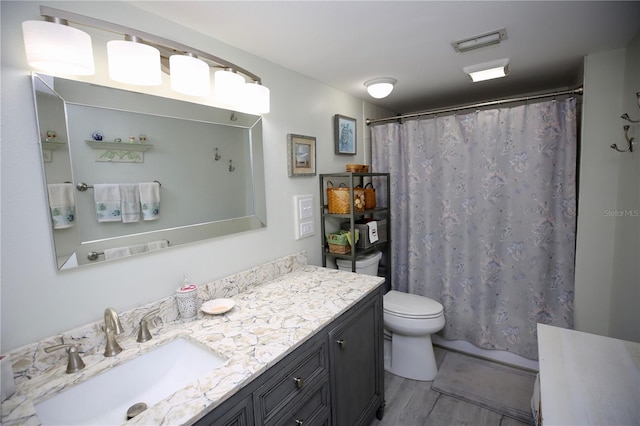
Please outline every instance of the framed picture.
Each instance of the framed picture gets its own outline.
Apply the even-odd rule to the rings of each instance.
[[[335,142],[335,154],[354,155],[356,154],[356,119],[336,114],[334,118]]]
[[[292,134],[288,134],[288,147],[287,151],[288,157],[288,165],[289,177],[306,176],[312,176],[316,175],[316,139],[315,137]]]

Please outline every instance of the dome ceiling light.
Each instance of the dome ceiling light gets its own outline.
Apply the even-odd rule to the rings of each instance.
[[[387,96],[391,93],[397,81],[396,79],[388,77],[382,78],[377,78],[366,81],[364,85],[367,89],[369,95],[377,99],[385,98]]]

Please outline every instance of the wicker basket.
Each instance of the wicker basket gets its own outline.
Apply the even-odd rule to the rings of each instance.
[[[373,183],[367,183],[364,188],[364,201],[365,209],[373,209],[377,206],[376,200],[376,196],[375,189],[372,184]]]
[[[358,164],[347,164],[346,167],[346,171],[349,172],[368,173],[369,171],[369,167],[368,165]]]
[[[350,213],[350,207],[351,203],[350,196],[350,189],[342,184],[338,187],[334,187],[332,181],[327,181],[327,187],[328,209],[329,213],[338,214],[346,214]]]
[[[351,252],[351,233],[347,230],[341,230],[336,233],[331,233],[326,235],[328,245],[330,253],[342,254],[346,254]],[[354,245],[359,239],[359,230],[355,229],[355,240]]]

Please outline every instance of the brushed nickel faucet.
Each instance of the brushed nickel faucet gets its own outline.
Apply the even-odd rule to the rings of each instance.
[[[150,340],[152,336],[148,328],[148,322],[151,317],[159,313],[159,309],[154,309],[143,316],[140,321],[140,328],[138,333],[137,342],[141,343]]]
[[[109,307],[105,309],[104,316],[104,329],[106,336],[106,345],[104,355],[106,357],[110,357],[120,353],[122,349],[114,337],[123,333],[124,331],[117,313],[114,309]]]
[[[78,347],[74,344],[61,344],[43,348],[46,353],[65,348],[68,348],[68,360],[67,364],[66,373],[69,374],[77,372],[83,369],[85,365],[78,352]]]

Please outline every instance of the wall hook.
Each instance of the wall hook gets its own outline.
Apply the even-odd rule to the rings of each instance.
[[[635,120],[631,119],[629,115],[627,113],[623,113],[625,114],[621,115],[621,118],[629,122],[634,123],[638,123],[640,122],[640,118],[639,120]]]
[[[233,160],[229,160],[229,172],[231,172],[235,171],[236,168],[233,166],[232,161]]]
[[[219,155],[217,146],[215,149],[215,155],[214,157],[215,161],[219,161],[221,159],[221,155]]]
[[[619,152],[633,152],[633,146],[634,138],[629,138],[628,133],[628,131],[630,127],[629,125],[624,125],[626,126],[623,126],[625,138],[629,145],[630,146],[626,149],[624,150],[618,149],[617,144],[613,144],[609,146]]]

